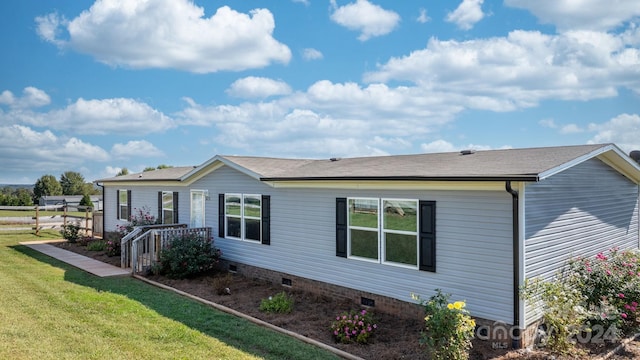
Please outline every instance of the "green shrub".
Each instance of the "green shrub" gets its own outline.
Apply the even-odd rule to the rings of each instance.
[[[258,310],[265,312],[270,313],[290,313],[293,309],[294,300],[283,291],[273,296],[268,297],[270,298],[262,299]]]
[[[203,239],[200,235],[188,234],[187,235],[176,237],[169,242],[160,252],[160,259],[157,268],[158,272],[171,278],[185,278],[194,276],[217,268],[221,254],[220,250],[214,248],[212,239]]]
[[[350,343],[354,342],[362,344],[366,344],[377,329],[378,327],[373,318],[372,315],[365,310],[362,310],[358,312],[352,311],[343,313],[336,317],[331,326],[331,330],[335,340],[344,343]]]
[[[450,294],[443,294],[440,289],[436,289],[436,295],[432,296],[429,301],[421,301],[419,297],[413,296],[424,307],[426,315],[425,319],[425,329],[422,333],[421,342],[427,345],[427,350],[431,359],[438,360],[459,360],[468,359],[475,328],[475,322],[471,317],[466,309],[464,309],[466,305],[464,301],[457,301],[453,303],[449,303]]]
[[[66,225],[60,232],[63,238],[67,240],[70,243],[76,243],[80,237],[79,232],[79,226],[71,224],[72,225]]]
[[[93,240],[95,241],[90,241],[87,245],[87,250],[92,251],[104,251],[106,248],[106,241],[102,240]]]
[[[107,251],[107,256],[120,256],[120,252],[121,248],[120,244],[122,237],[119,232],[109,232],[105,234],[106,244],[105,250]]]
[[[570,260],[565,268],[556,277],[554,281],[543,282],[539,279],[527,280],[523,293],[528,300],[540,300],[543,310],[543,322],[547,329],[543,344],[547,345],[551,351],[558,353],[572,353],[577,352],[575,342],[597,342],[617,340],[623,335],[629,335],[638,330],[640,323],[640,255],[637,251],[623,251],[613,248],[607,253],[602,252],[591,258],[575,258]]]

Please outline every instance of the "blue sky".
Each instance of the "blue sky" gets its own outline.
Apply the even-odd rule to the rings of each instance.
[[[23,0],[0,2],[0,183],[32,184],[43,174],[58,176],[68,170],[81,172],[87,181],[113,176],[124,166],[133,172],[161,164],[179,166],[200,164],[217,154],[320,158],[527,147],[614,142],[626,152],[640,148],[640,1],[634,0],[486,0],[443,1],[345,0],[209,1],[165,0]]]

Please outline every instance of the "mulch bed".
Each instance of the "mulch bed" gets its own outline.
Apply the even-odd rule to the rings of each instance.
[[[419,341],[423,324],[422,319],[404,318],[383,313],[373,313],[378,326],[378,330],[367,345],[335,343],[329,328],[336,316],[346,311],[361,309],[358,305],[348,300],[314,294],[285,287],[257,279],[250,279],[237,274],[213,273],[190,279],[176,280],[157,275],[147,275],[149,279],[158,282],[230,308],[280,327],[297,333],[366,359],[407,359],[411,360],[428,359]],[[556,359],[544,351],[509,350],[493,349],[488,341],[474,340],[474,346],[470,354],[470,359]],[[287,292],[294,300],[294,310],[288,314],[268,314],[259,311],[260,301],[282,291]],[[53,245],[120,267],[120,257],[107,257],[104,252],[90,251],[78,244],[58,243]],[[640,347],[638,341],[632,341],[622,351],[611,359],[640,359]],[[215,289],[223,276],[231,276],[231,282],[229,286],[230,294],[218,295]],[[608,351],[611,347],[606,348],[594,346],[591,350],[592,354],[576,359],[594,359],[595,355]]]

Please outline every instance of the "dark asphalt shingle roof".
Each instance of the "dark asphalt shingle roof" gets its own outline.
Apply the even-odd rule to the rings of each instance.
[[[534,180],[542,173],[562,166],[602,148],[610,146],[610,144],[599,144],[595,145],[584,145],[479,151],[466,155],[456,152],[350,158],[344,158],[333,161],[329,159],[290,159],[246,156],[218,156],[198,167],[177,167],[99,180],[99,182],[126,181],[177,181],[184,180],[204,169],[213,161],[221,161],[242,171],[246,171],[263,180],[328,180],[351,179],[385,179],[474,180],[511,179]]]
[[[573,146],[499,150],[479,151],[466,155],[456,152],[350,158],[345,158],[335,161],[327,160],[289,160],[251,157],[225,156],[231,162],[255,172],[265,179],[285,180],[290,179],[330,179],[351,178],[355,179],[390,178],[444,178],[505,178],[534,177],[548,170],[555,168],[594,151],[607,145],[583,145]]]

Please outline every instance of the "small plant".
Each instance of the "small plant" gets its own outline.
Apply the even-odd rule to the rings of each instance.
[[[151,213],[148,207],[145,206],[141,208],[134,208],[132,214],[129,218],[129,221],[124,225],[117,225],[118,230],[122,236],[124,236],[132,231],[133,231],[134,227],[139,226],[150,225],[158,223],[156,219]]]
[[[293,305],[294,301],[292,297],[289,296],[283,291],[274,296],[270,296],[269,298],[262,299],[258,310],[265,312],[270,313],[290,313],[293,309]]]
[[[171,278],[185,278],[194,276],[217,268],[222,252],[214,247],[212,239],[203,239],[200,235],[189,234],[176,237],[160,251],[159,273]]]
[[[366,344],[371,336],[374,334],[378,327],[373,318],[365,309],[358,312],[352,311],[343,313],[336,317],[331,326],[331,330],[335,340],[344,343],[350,343],[355,342],[361,344]]]
[[[584,298],[578,289],[571,286],[569,281],[559,279],[557,281],[545,282],[537,280],[532,282],[527,281],[523,290],[524,297],[531,300],[536,296],[541,300],[545,310],[543,317],[543,323],[546,327],[545,337],[542,340],[542,345],[546,346],[549,350],[555,353],[568,355],[576,352],[575,343],[575,336],[583,331],[588,331],[586,324],[589,314],[583,306]]]
[[[66,225],[60,232],[63,238],[67,240],[70,243],[76,243],[80,237],[79,232],[79,226],[71,224],[72,225]]]
[[[117,256],[121,256],[121,237],[119,233],[115,232],[108,232],[105,237],[106,241],[105,246],[106,254],[110,257]]]
[[[213,279],[213,287],[217,295],[230,295],[230,288],[233,281],[233,276],[228,273],[223,276],[215,276]]]
[[[425,322],[425,329],[422,333],[421,342],[427,346],[427,351],[432,359],[439,360],[459,360],[468,359],[475,328],[475,322],[471,317],[465,308],[466,304],[464,301],[449,302],[450,294],[443,294],[440,289],[436,289],[436,294],[431,297],[429,301],[421,301],[419,297],[412,295],[413,298],[419,301],[424,308],[426,313]]]
[[[78,238],[77,243],[81,246],[87,246],[90,242],[94,240],[91,236],[81,236],[83,237],[79,237],[79,240]]]
[[[87,250],[92,251],[104,251],[106,248],[106,241],[102,240],[93,240],[95,241],[90,241],[87,245]]]

